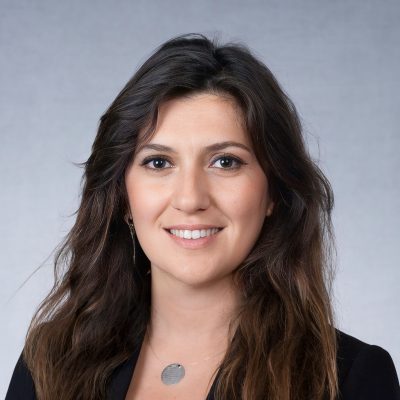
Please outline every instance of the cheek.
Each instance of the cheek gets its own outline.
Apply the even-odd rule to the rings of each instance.
[[[267,179],[264,174],[259,172],[259,173],[246,176],[246,179],[241,180],[234,188],[221,192],[220,204],[225,204],[227,210],[232,218],[232,222],[236,222],[251,225],[258,221],[262,224],[265,216],[268,198],[268,186]]]
[[[161,192],[159,187],[151,187],[148,181],[143,179],[140,174],[135,174],[132,170],[126,177],[126,187],[130,206],[133,218],[135,222],[141,222],[137,226],[142,225],[146,226],[146,223],[153,221],[160,209],[162,201],[160,195]]]
[[[140,185],[136,184],[129,193],[129,199],[132,210],[133,213],[137,215],[137,219],[138,218],[142,219],[146,214],[151,215],[151,210],[155,208],[157,202],[156,197],[147,191],[139,189]]]

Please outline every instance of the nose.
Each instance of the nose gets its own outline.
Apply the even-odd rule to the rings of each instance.
[[[192,166],[179,172],[176,176],[176,179],[174,183],[174,189],[171,202],[173,207],[187,213],[192,213],[200,209],[207,209],[209,205],[210,201],[209,184],[207,178],[206,173],[196,166]]]

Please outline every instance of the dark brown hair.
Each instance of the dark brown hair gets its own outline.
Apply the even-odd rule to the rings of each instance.
[[[331,225],[333,195],[329,182],[305,148],[300,121],[294,105],[283,91],[271,72],[245,45],[233,42],[222,45],[200,34],[187,34],[173,38],[160,46],[136,72],[103,115],[88,160],[81,164],[85,167],[81,200],[74,225],[57,250],[54,263],[55,275],[54,287],[38,308],[28,330],[23,355],[32,374],[39,400],[104,399],[112,370],[130,357],[142,340],[150,315],[150,263],[137,242],[135,264],[129,228],[124,220],[128,205],[124,174],[138,145],[139,132],[144,132],[147,140],[155,130],[159,105],[169,99],[201,93],[210,93],[233,98],[242,111],[244,125],[250,137],[258,161],[267,175],[275,207],[271,218],[266,218],[259,237],[248,256],[235,270],[235,278],[244,298],[237,317],[237,328],[220,368],[215,399],[274,400],[335,399],[338,389],[336,359],[336,336],[331,298],[333,275],[333,235]]]

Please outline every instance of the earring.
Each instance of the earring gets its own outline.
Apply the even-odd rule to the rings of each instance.
[[[136,264],[136,256],[135,231],[133,223],[133,220],[130,216],[128,219],[128,223],[132,239],[133,245],[133,262],[135,266]],[[147,275],[151,273],[151,269],[149,269],[146,274],[148,274]]]
[[[136,260],[135,237],[135,231],[132,218],[129,217],[128,219],[128,223],[133,244],[133,260],[134,264],[136,264]]]

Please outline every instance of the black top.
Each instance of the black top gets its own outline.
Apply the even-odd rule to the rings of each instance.
[[[339,386],[340,394],[338,400],[400,400],[400,390],[399,381],[393,361],[389,353],[384,349],[376,345],[370,345],[337,329],[336,330],[338,337],[338,351],[337,355]],[[21,353],[13,372],[5,400],[36,400],[34,385],[31,375],[24,362]],[[138,357],[141,348],[137,348],[130,358],[114,370],[108,388],[107,400],[124,400],[127,392]],[[218,372],[206,400],[214,400],[214,390],[219,375]]]

